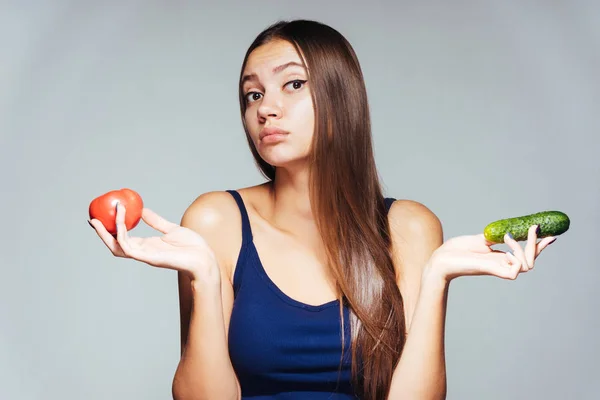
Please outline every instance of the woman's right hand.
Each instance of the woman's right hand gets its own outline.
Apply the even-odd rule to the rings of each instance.
[[[121,204],[117,204],[116,223],[117,231],[116,238],[110,234],[99,220],[93,218],[90,223],[104,243],[116,257],[131,258],[159,268],[167,268],[187,273],[193,281],[199,281],[211,285],[220,285],[220,273],[217,260],[212,250],[203,238],[197,233],[192,230],[168,221],[146,207],[142,211],[142,220],[151,227],[164,234],[163,236],[156,236],[144,238],[130,236],[125,225],[125,207]]]

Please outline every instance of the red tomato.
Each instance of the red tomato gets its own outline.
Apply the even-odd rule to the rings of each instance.
[[[125,224],[128,231],[136,227],[141,219],[143,204],[141,196],[136,192],[127,188],[108,192],[94,199],[89,206],[89,213],[90,219],[97,219],[102,222],[107,231],[113,235],[117,233],[115,221],[116,215],[116,208],[117,200],[121,204],[125,206]]]

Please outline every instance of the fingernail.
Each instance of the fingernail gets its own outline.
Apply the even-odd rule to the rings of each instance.
[[[540,235],[541,231],[541,228],[539,224],[536,229],[536,235]]]
[[[555,242],[557,238],[553,238],[548,244],[549,245]]]
[[[115,209],[117,212],[118,209],[119,201],[117,201],[115,205]]]
[[[514,240],[514,239],[513,235],[509,232],[507,232],[507,235],[509,238]]]
[[[88,219],[87,223],[88,221],[89,226],[93,228],[94,230],[94,227]]]

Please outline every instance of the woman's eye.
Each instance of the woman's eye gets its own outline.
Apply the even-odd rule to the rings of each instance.
[[[286,87],[291,84],[293,89],[297,90],[301,88],[306,82],[306,80],[294,80],[289,82],[285,85]]]
[[[303,86],[307,81],[308,80],[301,80],[297,79],[286,83],[284,87],[288,87],[289,86],[294,90],[298,90],[302,88]],[[246,101],[247,103],[251,103],[253,102],[261,99],[262,94],[258,92],[249,92],[245,95]]]
[[[248,102],[252,102],[260,99],[261,93],[255,92],[250,92],[246,94],[246,101]]]

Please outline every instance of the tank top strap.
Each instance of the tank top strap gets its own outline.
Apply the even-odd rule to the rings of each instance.
[[[389,211],[393,203],[396,199],[391,197],[387,197],[389,198],[384,198],[384,200],[386,208],[386,214],[390,212]]]
[[[241,214],[242,222],[242,232],[243,244],[253,241],[253,237],[250,224],[248,214],[245,205],[241,196],[236,190],[225,190],[233,196],[237,204]],[[384,199],[386,210],[386,214],[388,213],[393,203],[396,199],[392,197],[388,197]]]
[[[242,222],[242,244],[243,246],[252,241],[253,239],[251,228],[247,211],[245,205],[241,196],[236,190],[225,190],[233,196],[237,204],[241,214]]]

